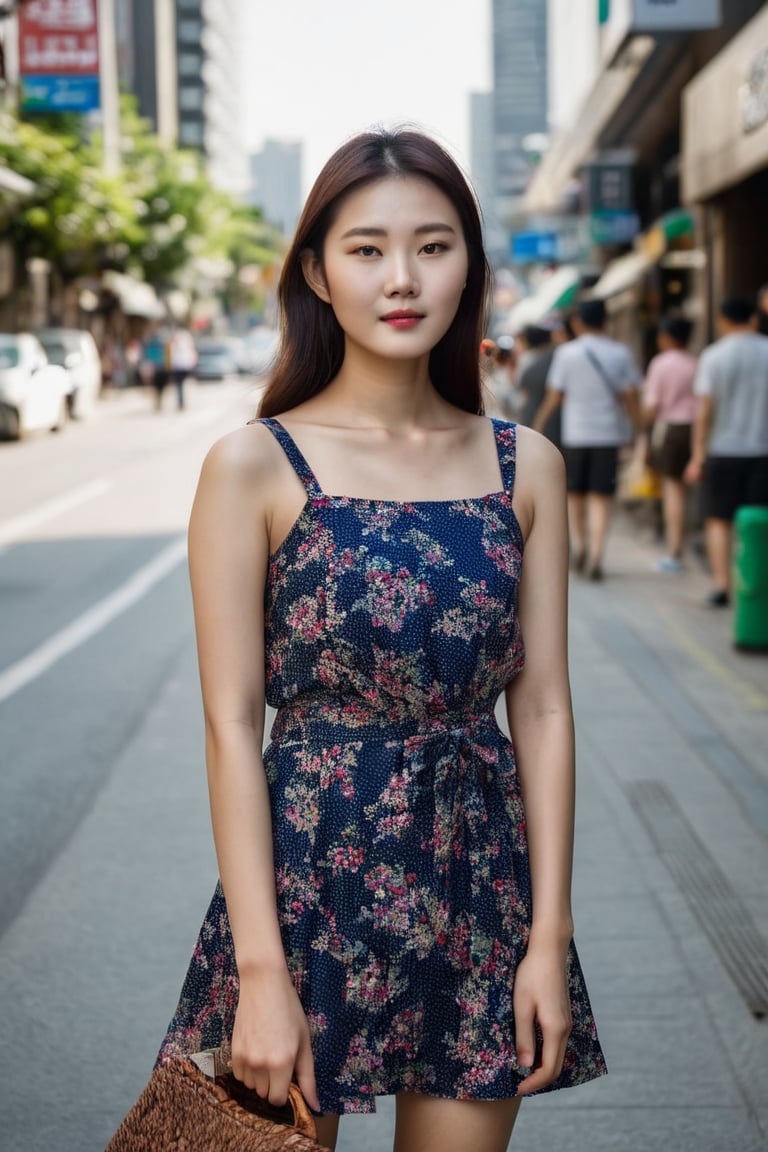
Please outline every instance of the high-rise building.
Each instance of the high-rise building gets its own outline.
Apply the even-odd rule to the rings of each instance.
[[[209,175],[216,186],[236,194],[244,194],[247,186],[246,159],[240,132],[242,119],[238,25],[241,11],[238,0],[116,0],[118,55],[121,88],[136,93],[140,113],[147,118],[158,133],[183,147],[197,149],[207,156]]]
[[[500,225],[496,210],[494,148],[494,101],[492,92],[475,92],[470,94],[470,172],[474,188],[479,200],[483,219],[486,248],[492,258],[504,257],[508,246],[507,231]]]
[[[302,143],[266,140],[261,151],[250,157],[250,179],[249,201],[260,208],[266,221],[288,236],[293,233],[302,207]]]
[[[547,0],[493,0],[494,135],[495,139],[495,186],[496,212],[501,220],[508,219],[516,209],[526,189],[532,170],[530,150],[526,148],[526,137],[546,133],[548,125],[547,32]]]

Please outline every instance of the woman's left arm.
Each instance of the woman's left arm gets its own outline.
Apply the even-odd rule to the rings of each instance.
[[[568,537],[564,461],[558,449],[530,430],[519,429],[515,505],[526,539],[519,597],[519,615],[526,652],[525,668],[507,688],[506,704],[525,808],[532,887],[532,925],[526,956],[517,968],[514,995],[518,1064],[533,1071],[520,1085],[519,1094],[530,1094],[556,1079],[562,1066],[572,1021],[565,962],[573,932],[571,893],[574,817],[574,731],[568,671],[567,630]],[[537,1051],[536,1026],[541,1032],[541,1051]]]

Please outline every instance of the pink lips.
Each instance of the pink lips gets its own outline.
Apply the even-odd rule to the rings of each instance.
[[[410,310],[397,310],[382,316],[382,320],[395,328],[404,329],[415,327],[424,317],[423,314]]]

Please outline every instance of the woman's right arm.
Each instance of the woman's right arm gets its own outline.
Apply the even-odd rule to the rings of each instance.
[[[268,518],[269,469],[252,430],[246,428],[221,439],[210,451],[203,466],[189,525],[189,558],[206,734],[206,757],[214,839],[235,949],[241,991],[231,1045],[234,1075],[277,1105],[283,1103],[294,1074],[309,1104],[319,1111],[308,1023],[287,969],[277,918],[269,795],[262,759],[264,720],[264,589],[269,557]]]

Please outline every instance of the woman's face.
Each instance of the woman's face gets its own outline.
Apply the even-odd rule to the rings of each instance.
[[[460,219],[449,198],[428,180],[418,177],[393,175],[356,189],[344,198],[326,238],[321,259],[308,252],[304,261],[304,273],[312,289],[331,306],[345,334],[347,353],[353,346],[387,359],[416,359],[426,356],[449,329],[459,306],[468,271],[468,254]]]

